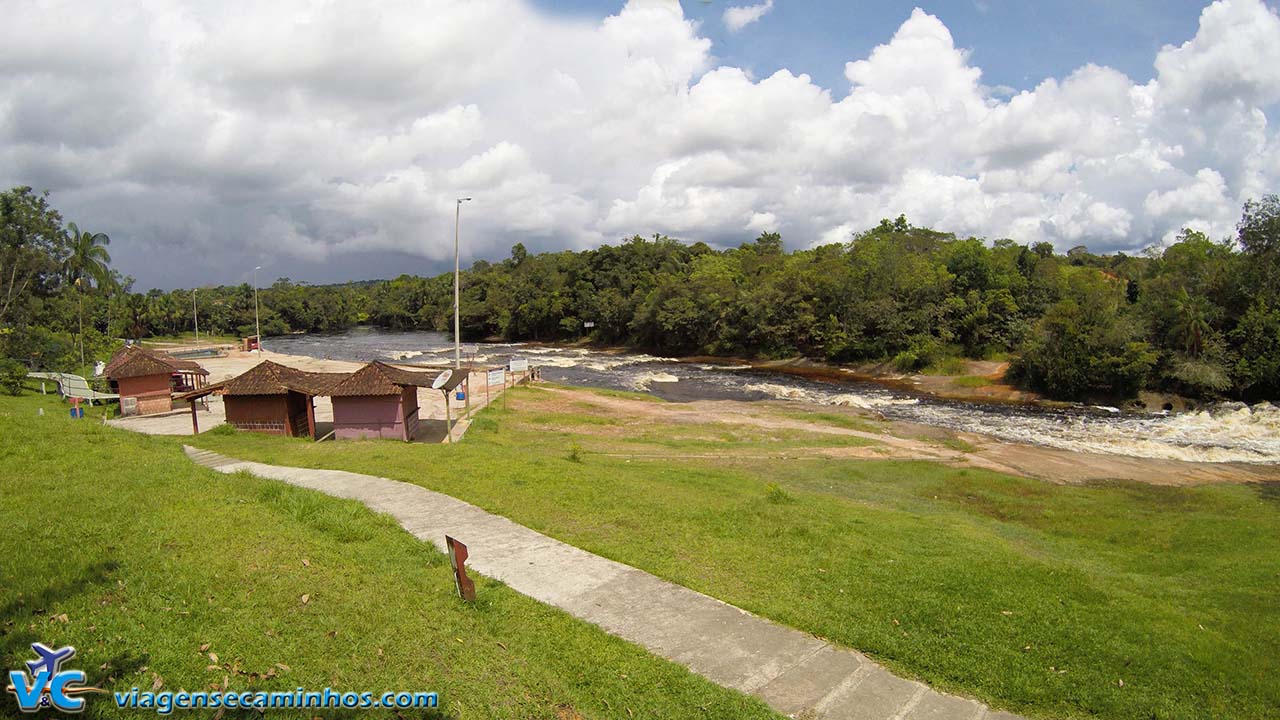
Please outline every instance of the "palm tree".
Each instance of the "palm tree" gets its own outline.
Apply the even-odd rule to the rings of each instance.
[[[84,366],[83,323],[83,294],[86,287],[92,284],[100,288],[109,286],[112,282],[111,274],[108,266],[111,260],[107,247],[111,241],[105,233],[82,232],[75,223],[68,223],[68,230],[71,242],[71,251],[64,263],[64,272],[67,283],[76,287],[79,292],[79,337],[81,366]]]
[[[1206,300],[1199,296],[1191,297],[1184,287],[1174,302],[1174,309],[1178,316],[1177,330],[1181,336],[1187,355],[1193,358],[1198,358],[1202,352],[1205,335],[1211,332],[1211,327],[1206,319],[1209,311]]]
[[[111,240],[105,233],[82,232],[75,223],[68,223],[68,229],[71,241],[71,251],[64,263],[64,272],[67,283],[73,285],[81,285],[85,282],[90,282],[99,287],[109,286],[112,280],[109,266],[111,259],[107,247]]]

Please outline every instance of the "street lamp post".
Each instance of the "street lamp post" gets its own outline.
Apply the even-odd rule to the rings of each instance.
[[[260,352],[263,348],[260,327],[257,276],[257,271],[261,269],[261,265],[254,268],[254,289],[255,311],[255,331],[257,343],[257,348]]]
[[[459,252],[459,224],[461,203],[473,199],[469,197],[456,199],[455,218],[455,256],[454,309],[455,357],[455,368],[460,368],[461,351],[460,346],[460,275]]]
[[[78,278],[74,281],[78,291],[79,305],[79,322],[78,337],[80,348],[80,364],[82,369],[85,364],[83,337],[83,293],[82,278]]]
[[[192,291],[193,307],[193,316],[195,339],[195,343],[198,344],[199,340],[198,317],[198,313],[196,295],[197,290],[194,287]]]

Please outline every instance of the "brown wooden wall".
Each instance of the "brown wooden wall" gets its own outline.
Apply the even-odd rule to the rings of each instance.
[[[404,439],[411,442],[416,436],[419,430],[418,403],[418,388],[413,386],[404,388],[401,403],[401,409],[403,413],[404,425]]]
[[[223,397],[227,422],[240,429],[275,434],[290,434],[286,395],[246,395],[232,396],[228,395]]]

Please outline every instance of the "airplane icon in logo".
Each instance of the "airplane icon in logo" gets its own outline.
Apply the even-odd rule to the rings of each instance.
[[[47,670],[51,678],[60,672],[61,664],[75,655],[75,648],[70,646],[63,647],[57,650],[53,650],[41,643],[32,643],[32,648],[41,658],[37,660],[30,661],[26,663],[32,677],[37,677],[43,671]]]

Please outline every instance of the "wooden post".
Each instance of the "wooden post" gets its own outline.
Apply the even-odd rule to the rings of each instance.
[[[191,416],[193,431],[193,436],[199,434],[198,422],[196,404],[196,399],[192,398],[190,401]]]
[[[470,407],[471,395],[469,387],[470,373],[469,373],[463,382],[464,388],[464,398],[465,406],[463,416],[464,417],[468,416],[470,412]]]
[[[314,407],[314,400],[313,396],[307,395],[307,416],[309,436],[311,439],[315,440],[316,436],[316,427]]]
[[[485,405],[488,406],[490,402],[490,386],[489,381],[488,372],[486,369],[486,380],[485,384],[486,392],[486,401]]]
[[[451,444],[452,443],[450,410],[450,390],[444,391],[445,407],[445,413],[447,436],[447,442]]]

